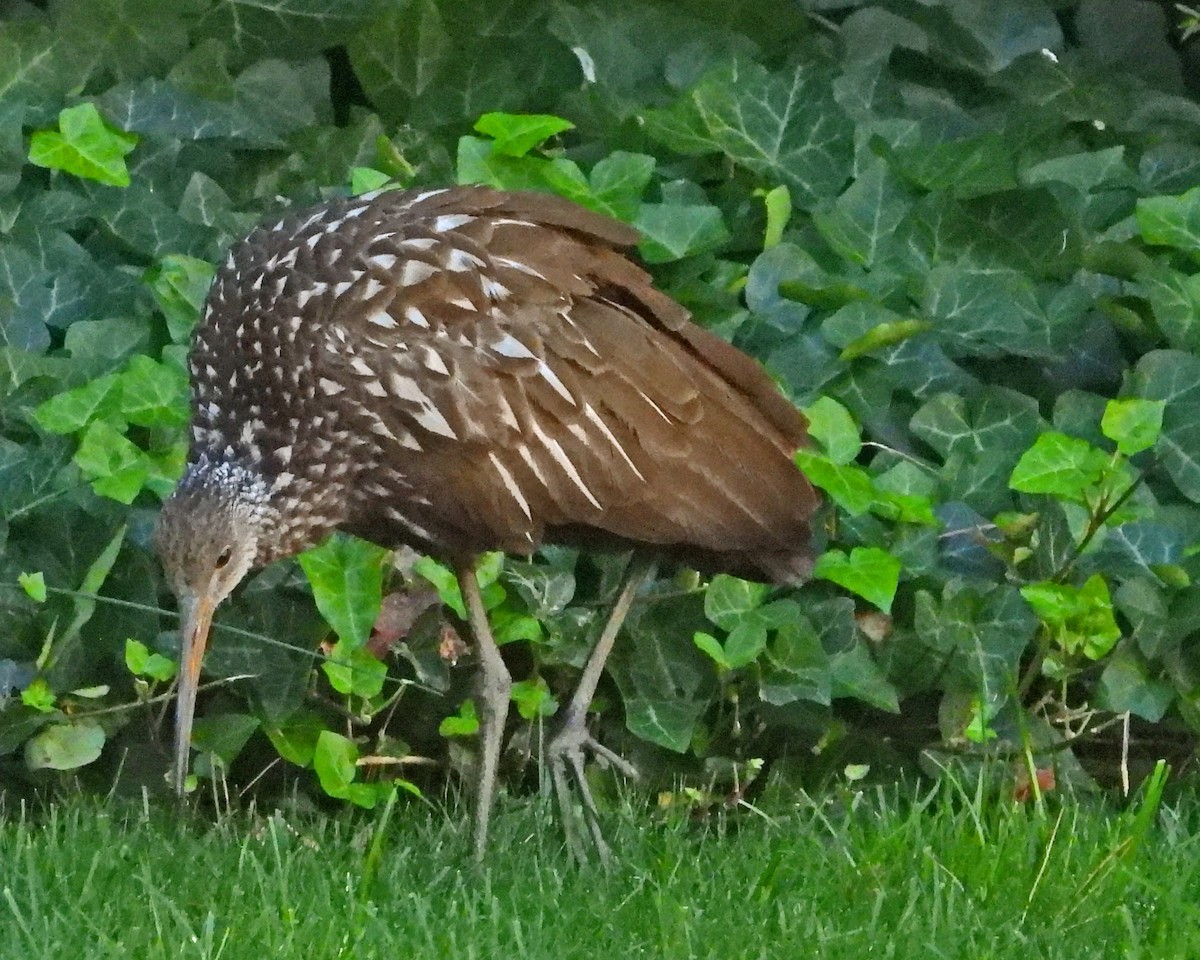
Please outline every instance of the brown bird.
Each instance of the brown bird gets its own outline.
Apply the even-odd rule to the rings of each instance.
[[[438,190],[378,192],[290,213],[236,245],[215,277],[189,357],[193,406],[190,453],[184,476],[160,515],[156,540],[167,577],[181,604],[182,664],[177,707],[175,787],[183,790],[198,680],[214,611],[251,569],[294,554],[341,529],[390,547],[407,544],[446,560],[456,570],[480,656],[481,753],[475,825],[476,853],[483,852],[512,681],[488,626],[475,573],[477,556],[492,549],[527,555],[544,543],[636,550],[640,556],[784,584],[804,582],[811,569],[810,523],[818,498],[792,460],[807,438],[805,421],[752,359],[690,321],[686,310],[653,287],[648,274],[619,251],[639,239],[634,229],[553,196],[458,187]],[[582,748],[598,748],[583,724],[606,658],[649,565],[642,562],[628,579],[547,752],[559,800],[567,802],[567,769],[580,788],[596,841],[602,845],[583,775]]]

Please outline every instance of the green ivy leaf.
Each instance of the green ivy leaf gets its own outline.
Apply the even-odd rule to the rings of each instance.
[[[512,684],[511,697],[517,707],[519,715],[527,721],[532,721],[540,717],[551,717],[557,712],[558,702],[552,695],[544,678],[539,676]]]
[[[468,698],[462,702],[458,714],[449,716],[442,720],[438,729],[439,734],[445,737],[458,736],[475,736],[479,731],[480,726],[476,711],[474,699]]]
[[[47,591],[44,576],[41,570],[33,573],[21,573],[18,577],[18,583],[27,595],[37,603],[45,603],[47,596]]]
[[[729,633],[724,645],[725,656],[730,669],[739,669],[753,663],[766,647],[768,638],[767,628],[760,618],[751,615],[736,624]]]
[[[34,678],[21,692],[21,700],[24,705],[43,713],[53,712],[56,708],[56,695],[44,678],[39,676]]]
[[[116,374],[98,378],[79,387],[58,394],[50,398],[37,407],[34,413],[35,420],[43,429],[55,434],[69,434],[81,430],[94,420],[112,417],[119,419],[120,381]]]
[[[795,462],[811,483],[824,491],[841,508],[854,517],[869,511],[877,499],[870,475],[863,469],[852,464],[842,465],[834,463],[827,457],[809,450],[799,450],[795,455]]]
[[[123,158],[135,148],[139,139],[138,135],[121,131],[107,125],[93,104],[86,103],[60,111],[59,131],[42,130],[32,133],[29,161],[38,166],[57,169],[111,186],[128,187],[131,181]]]
[[[725,630],[732,630],[746,615],[760,606],[771,589],[766,585],[722,574],[713,578],[705,594],[704,604],[705,614],[708,619]]]
[[[413,571],[428,580],[437,591],[441,602],[452,609],[463,621],[468,619],[467,613],[456,574],[448,567],[427,556],[422,556],[413,566]],[[504,563],[504,554],[493,552],[482,556],[477,562],[476,573],[481,589],[485,610],[491,610],[504,601],[506,593],[502,585],[496,582]]]
[[[1154,446],[1161,432],[1165,401],[1132,398],[1110,400],[1106,405],[1100,426],[1105,436],[1116,442],[1119,451],[1128,457]]]
[[[329,796],[345,800],[349,795],[351,786],[357,775],[357,761],[359,754],[356,744],[348,738],[329,730],[323,730],[318,737],[313,757],[313,767],[319,779],[322,788]]]
[[[899,713],[899,704],[896,691],[872,656],[864,643],[859,641],[848,649],[834,654],[830,659],[832,697],[852,697],[866,702],[880,709],[893,713]]]
[[[146,272],[144,279],[166,320],[169,334],[173,343],[187,343],[198,320],[215,272],[213,266],[206,261],[181,254],[168,254],[161,259],[157,265]]]
[[[160,363],[145,355],[138,355],[133,357],[119,377],[120,389],[120,411],[123,418],[129,422],[140,426],[157,427],[173,430],[181,428],[187,424],[189,416],[189,393],[187,376],[183,371],[171,365]]]
[[[340,639],[334,646],[329,659],[322,666],[331,686],[340,693],[369,699],[380,695],[387,675],[387,665],[353,642],[345,639]]]
[[[817,560],[813,573],[815,577],[831,581],[864,598],[886,613],[890,612],[892,603],[898,584],[901,562],[885,550],[875,547],[855,547],[849,555],[838,549],[828,551]]]
[[[808,434],[820,443],[828,459],[838,465],[850,464],[858,456],[862,446],[860,431],[851,414],[842,404],[829,397],[822,396],[809,406],[803,407],[802,411],[809,422]]]
[[[1025,585],[1019,592],[1049,631],[1052,638],[1065,653],[1071,655],[1081,652],[1090,659],[1097,660],[1105,656],[1120,637],[1121,631],[1115,620],[1112,602],[1107,584],[1102,574],[1094,574],[1080,587],[1048,581]]]
[[[128,505],[132,503],[145,484],[151,473],[151,463],[143,451],[107,422],[95,420],[85,429],[74,460],[89,479],[94,492]]]
[[[55,724],[41,730],[25,744],[25,757],[27,766],[32,770],[42,769],[73,770],[91,763],[100,756],[106,737],[103,729],[95,723],[82,721],[74,723]]]
[[[726,657],[724,649],[719,640],[710,634],[697,630],[693,635],[693,641],[696,647],[708,656],[721,670],[729,670],[733,668]]]
[[[171,681],[177,673],[178,665],[175,660],[150,651],[145,645],[136,639],[128,638],[125,643],[124,659],[127,667],[133,675],[152,679],[161,682]]]
[[[1041,434],[1030,449],[1023,454],[1013,470],[1009,482],[1012,489],[1029,494],[1049,494],[1076,501],[1082,501],[1087,490],[1096,486],[1110,469],[1111,457],[1086,441],[1053,431]]]
[[[335,535],[322,545],[304,552],[297,558],[310,583],[318,609],[343,643],[358,649],[366,642],[380,611],[384,561],[388,555],[387,550],[363,540],[343,535]]]
[[[552,115],[514,114],[494,112],[482,115],[474,126],[475,130],[492,138],[493,152],[504,156],[521,157],[551,137],[575,127],[572,122]]]
[[[324,720],[316,714],[308,711],[301,711],[287,718],[286,722],[277,726],[268,724],[264,728],[269,739],[279,754],[284,760],[302,767],[309,767],[313,762],[319,737],[325,731]]]
[[[383,188],[392,181],[392,177],[387,173],[368,167],[356,166],[351,169],[350,191],[353,196],[357,196]]]
[[[730,236],[720,209],[714,206],[665,203],[647,203],[641,205],[634,223],[642,235],[638,250],[647,263],[665,263],[693,256],[719,248],[729,240]]]
[[[1173,247],[1200,256],[1200,187],[1195,187],[1178,196],[1158,196],[1141,198],[1137,202],[1135,212],[1136,222],[1143,239],[1150,244]]]

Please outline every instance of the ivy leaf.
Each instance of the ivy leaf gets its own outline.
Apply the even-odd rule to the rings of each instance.
[[[34,418],[43,429],[56,434],[69,434],[81,430],[94,420],[107,418],[120,412],[120,381],[116,374],[95,379],[82,386],[63,392],[51,397],[36,408]]]
[[[475,130],[492,138],[492,149],[497,154],[513,157],[521,157],[551,137],[575,127],[573,123],[557,116],[529,114],[514,114],[495,112],[482,115],[474,126]]]
[[[369,699],[380,695],[387,675],[387,665],[364,649],[345,639],[339,639],[332,649],[330,657],[322,666],[332,687],[340,693]]]
[[[1200,256],[1200,187],[1195,187],[1178,196],[1166,196],[1144,197],[1137,201],[1135,212],[1136,221],[1142,237],[1147,243],[1172,247],[1190,252],[1195,256]]]
[[[21,692],[21,701],[26,706],[43,713],[49,713],[56,710],[56,695],[45,679],[39,676],[34,678]]]
[[[313,757],[313,767],[319,779],[322,788],[329,796],[343,799],[349,796],[351,786],[357,775],[357,760],[360,752],[354,742],[339,734],[328,730],[323,730],[318,737]]]
[[[206,261],[181,254],[168,254],[162,258],[156,266],[147,271],[144,278],[166,320],[169,334],[173,343],[187,343],[200,315],[201,308],[212,282],[215,270],[212,265]]]
[[[33,573],[21,573],[18,577],[18,583],[27,595],[37,603],[45,603],[47,596],[47,591],[44,576],[41,570]]]
[[[671,204],[642,204],[633,223],[643,235],[638,250],[648,263],[666,263],[715,249],[723,245],[730,237],[720,209],[714,206]]]
[[[42,130],[32,133],[29,161],[38,166],[57,169],[111,186],[126,187],[131,183],[124,157],[134,149],[139,140],[138,135],[121,131],[107,125],[93,104],[86,103],[60,111],[59,131]]]
[[[189,415],[188,382],[186,374],[176,367],[156,361],[145,355],[134,356],[118,378],[121,391],[120,410],[123,419],[140,426],[178,429],[187,424]]]
[[[704,604],[706,617],[724,630],[733,630],[746,615],[760,606],[770,589],[765,585],[723,574],[713,578],[705,595]]]
[[[849,411],[840,403],[830,397],[820,397],[812,404],[801,409],[809,423],[808,434],[819,442],[830,461],[838,465],[850,464],[858,455],[862,446],[861,436],[858,427]]]
[[[178,665],[175,660],[150,651],[146,645],[135,639],[128,638],[125,643],[124,659],[127,667],[133,675],[148,678],[162,682],[169,682],[177,673]]]
[[[539,676],[512,684],[511,697],[517,707],[519,715],[527,721],[553,716],[558,708],[558,702],[552,695],[544,678]]]
[[[389,551],[366,541],[343,535],[335,535],[323,544],[300,555],[299,562],[309,581],[318,609],[342,642],[353,648],[363,647],[380,612],[384,561]]]
[[[838,465],[823,455],[807,450],[798,450],[795,455],[795,461],[810,482],[824,491],[840,507],[854,517],[869,511],[876,500],[876,494],[869,474],[863,469],[852,464]]]
[[[1165,401],[1131,398],[1110,400],[1106,405],[1100,425],[1105,436],[1116,442],[1119,451],[1128,457],[1154,446],[1161,432]]]
[[[722,670],[730,670],[732,667],[719,640],[710,634],[702,631],[696,631],[693,635],[693,641],[696,647],[704,653],[718,665]]]
[[[472,736],[478,734],[480,726],[476,711],[474,699],[468,698],[462,702],[457,715],[448,716],[441,721],[438,730],[439,734],[444,737],[459,736]]]
[[[828,551],[817,560],[812,575],[837,584],[869,601],[886,613],[890,613],[892,603],[898,584],[901,562],[885,550],[875,547],[855,547],[849,554],[837,549]]]
[[[1111,458],[1101,450],[1084,440],[1051,431],[1041,434],[1030,449],[1023,454],[1013,470],[1009,482],[1012,489],[1029,494],[1049,494],[1076,501],[1083,500],[1085,491],[1099,483],[1110,468]]]
[[[357,196],[380,189],[392,181],[392,177],[388,173],[368,167],[356,166],[351,169],[350,191],[353,196]]]
[[[91,481],[92,488],[98,494],[128,505],[132,503],[150,476],[152,464],[143,451],[107,422],[97,421],[90,424],[84,432],[74,460]]]
[[[73,723],[54,724],[41,730],[25,744],[25,758],[27,766],[32,770],[42,769],[71,770],[90,764],[100,756],[106,738],[103,728],[93,722],[82,721]]]

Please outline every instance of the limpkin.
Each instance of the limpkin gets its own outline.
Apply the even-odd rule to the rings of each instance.
[[[818,499],[792,458],[806,440],[806,422],[753,360],[691,321],[686,310],[652,286],[649,275],[620,251],[639,240],[630,227],[553,196],[457,187],[419,192],[396,190],[337,200],[289,214],[237,244],[215,276],[191,350],[192,413],[190,450],[184,475],[162,511],[155,537],[167,577],[180,602],[182,663],[177,709],[174,787],[184,789],[197,685],[214,611],[251,569],[300,552],[339,528],[389,547],[406,544],[443,559],[455,569],[479,652],[481,740],[475,822],[476,852],[484,849],[512,680],[488,626],[474,567],[479,554],[496,549],[526,556],[545,543],[634,550],[636,554],[783,584],[803,582],[811,568],[810,522]],[[560,803],[573,777],[595,822],[580,751],[595,745],[584,724],[606,658],[648,567],[628,577],[547,752]]]

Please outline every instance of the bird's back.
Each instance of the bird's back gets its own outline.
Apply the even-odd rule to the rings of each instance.
[[[753,360],[691,322],[685,310],[653,287],[647,274],[618,251],[637,240],[630,228],[554,197],[465,188],[424,192],[394,191],[304,210],[257,232],[234,251],[217,277],[192,355],[195,401],[193,459],[204,453],[255,465],[274,485],[284,520],[280,555],[338,525],[386,544],[404,542],[446,556],[491,549],[528,552],[544,541],[604,546],[645,545],[695,566],[784,582],[800,581],[808,574],[815,493],[791,459],[807,440],[805,422]]]

